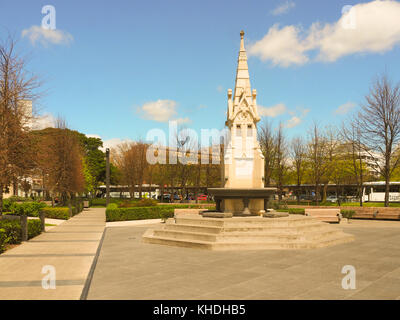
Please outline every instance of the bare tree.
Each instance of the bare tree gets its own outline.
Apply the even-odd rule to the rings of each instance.
[[[38,93],[35,93],[40,84],[36,77],[27,72],[25,60],[16,53],[15,42],[10,36],[2,43],[0,43],[0,216],[2,212],[3,193],[7,191],[10,185],[14,183],[29,170],[33,168],[32,146],[29,134],[29,127],[32,113],[28,102],[38,98]]]
[[[277,187],[278,191],[278,198],[280,202],[282,200],[282,196],[284,180],[286,174],[287,168],[287,147],[286,138],[285,138],[282,124],[280,124],[276,133],[274,141],[275,141],[275,159],[274,164],[275,162],[274,174]]]
[[[390,179],[394,169],[399,165],[400,159],[400,155],[396,150],[400,141],[400,84],[393,85],[385,74],[379,77],[373,84],[368,95],[365,98],[365,102],[362,106],[357,119],[357,126],[360,130],[362,143],[365,151],[370,154],[375,161],[378,169],[385,181],[385,207],[389,206]],[[380,157],[383,161],[378,161]],[[376,157],[375,153],[380,156]]]
[[[142,187],[145,180],[148,174],[147,170],[150,164],[147,162],[146,155],[148,144],[141,141],[136,142],[132,142],[120,144],[114,152],[113,160],[117,166],[121,171],[122,176],[122,180],[128,187],[131,198],[134,198],[136,189],[136,185],[139,192],[139,198],[143,197],[142,196]]]
[[[294,169],[295,169],[296,180],[297,186],[296,195],[298,205],[300,202],[300,185],[302,184],[305,167],[306,153],[306,148],[305,143],[302,137],[297,137],[292,139],[290,146],[290,152]]]
[[[347,123],[342,125],[342,135],[345,142],[348,147],[346,151],[349,155],[350,159],[352,163],[353,173],[357,184],[359,200],[361,208],[363,205],[363,201],[362,197],[365,177],[365,167],[362,155],[364,149],[361,142],[361,136],[360,129],[357,125],[357,122],[353,119]]]
[[[310,137],[310,141],[308,145],[308,154],[311,172],[311,177],[313,182],[315,186],[315,191],[316,203],[319,204],[320,189],[321,183],[327,167],[327,159],[326,154],[327,148],[326,137],[324,136],[316,123],[314,123],[309,133]]]
[[[266,121],[259,129],[259,137],[258,137],[261,149],[264,156],[264,173],[265,179],[264,183],[266,187],[271,185],[271,180],[273,169],[275,166],[276,155],[275,142],[275,137],[272,126],[271,122]]]

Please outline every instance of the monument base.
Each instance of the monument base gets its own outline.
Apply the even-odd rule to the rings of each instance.
[[[343,232],[340,228],[320,221],[312,217],[300,215],[292,215],[275,219],[270,219],[259,217],[206,218],[198,214],[177,214],[174,218],[168,219],[166,224],[162,228],[147,230],[143,237],[143,241],[147,243],[212,250],[247,250],[290,249],[308,249],[325,247],[354,241],[354,236]]]

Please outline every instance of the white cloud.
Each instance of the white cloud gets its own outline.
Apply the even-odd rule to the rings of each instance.
[[[270,60],[272,64],[287,67],[291,65],[301,65],[310,61],[310,54],[315,50],[318,56],[312,60],[332,62],[344,56],[359,53],[382,53],[392,49],[396,45],[400,44],[400,25],[399,21],[400,11],[400,2],[390,0],[376,1],[354,5],[348,12],[343,13],[339,20],[333,23],[322,24],[317,22],[312,24],[309,29],[303,32],[301,28],[291,25],[280,28],[276,25],[272,26],[266,35],[260,40],[254,43],[249,49],[249,55],[258,56],[262,61]]]
[[[54,30],[42,28],[41,26],[36,26],[34,25],[29,28],[22,31],[22,37],[28,37],[28,38],[33,46],[36,42],[40,42],[43,46],[47,46],[49,43],[52,44],[68,45],[74,40],[73,36],[67,32],[60,30],[56,29]]]
[[[292,128],[298,125],[302,122],[302,119],[300,117],[294,116],[292,117],[285,123],[285,127],[288,128]]]
[[[55,117],[51,114],[49,113],[45,113],[44,115],[34,118],[32,122],[32,129],[35,130],[40,130],[45,129],[49,127],[55,127],[55,123],[56,121]]]
[[[218,85],[217,87],[217,91],[220,92],[224,91],[223,90],[223,86],[222,85]]]
[[[176,110],[177,102],[170,100],[157,100],[157,101],[145,103],[140,108],[139,106],[138,111],[144,119],[153,120],[159,122],[166,122],[172,119],[172,117],[176,115]]]
[[[269,107],[258,106],[258,112],[260,116],[276,117],[285,113],[286,113],[287,109],[285,105],[286,104],[280,103],[279,104]]]
[[[141,107],[137,108],[137,112],[141,115],[142,118],[159,122],[177,121],[178,124],[185,124],[193,122],[189,117],[183,118],[176,118],[177,112],[177,103],[172,100],[156,100],[158,101],[148,102],[142,105]]]
[[[277,15],[281,15],[286,13],[291,9],[295,7],[295,3],[292,1],[287,0],[286,2],[278,6],[273,10],[272,9],[271,14],[276,16]]]
[[[356,104],[352,102],[348,102],[344,104],[339,106],[335,111],[335,114],[343,115],[348,113],[352,109],[356,106]]]
[[[107,148],[111,149],[115,148],[119,145],[123,143],[128,143],[133,142],[133,141],[129,139],[113,138],[112,139],[104,140],[103,143],[103,148],[100,148],[104,153]]]
[[[309,58],[305,54],[308,48],[307,44],[301,41],[298,36],[300,29],[294,26],[287,26],[280,29],[278,25],[274,25],[264,37],[264,38],[251,45],[248,51],[249,55],[258,56],[263,61],[271,60],[273,65],[280,65],[284,67],[287,67],[293,64],[296,65],[301,65],[308,62]]]

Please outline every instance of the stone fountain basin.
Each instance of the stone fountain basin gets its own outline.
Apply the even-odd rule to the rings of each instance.
[[[277,192],[277,188],[268,187],[270,188],[207,188],[209,194],[217,198],[226,199],[236,199],[240,198],[259,199],[269,199],[269,197]]]
[[[219,212],[229,213],[232,207],[227,209],[226,204],[223,206],[220,205],[225,201],[236,201],[236,199],[242,200],[243,204],[243,211],[241,208],[240,210],[234,209],[233,215],[237,216],[242,215],[246,216],[251,215],[256,215],[263,211],[263,212],[267,211],[267,204],[270,197],[276,193],[277,189],[275,188],[208,188],[207,190],[210,195],[214,196],[216,204],[216,211]],[[263,209],[265,210],[258,209],[261,211],[251,213],[251,211],[249,208],[250,201],[255,201],[258,200],[264,200]]]

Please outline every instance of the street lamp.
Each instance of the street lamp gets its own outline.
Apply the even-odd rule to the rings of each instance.
[[[110,201],[110,150],[108,147],[106,150],[106,207],[109,205]]]

